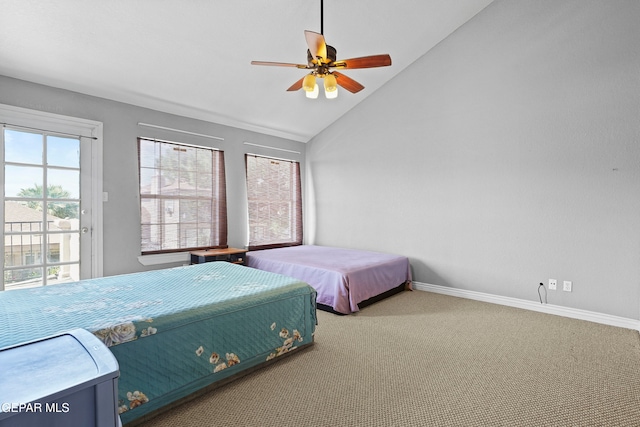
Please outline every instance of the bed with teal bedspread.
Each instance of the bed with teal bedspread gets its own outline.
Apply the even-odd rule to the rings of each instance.
[[[120,372],[118,388],[119,412],[123,423],[129,423],[216,382],[221,381],[296,349],[312,343],[316,322],[315,290],[305,283],[289,277],[224,262],[213,262],[196,265],[93,279],[44,287],[0,292],[0,348],[48,336],[79,327],[90,331],[107,345],[118,361]]]

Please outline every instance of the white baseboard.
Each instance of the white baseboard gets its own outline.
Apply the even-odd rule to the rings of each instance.
[[[411,286],[415,290],[419,290],[486,302],[556,315],[624,328],[636,330],[640,330],[640,320],[626,318],[605,314],[583,310],[548,304],[542,304],[530,301],[467,290],[459,289],[413,281]]]

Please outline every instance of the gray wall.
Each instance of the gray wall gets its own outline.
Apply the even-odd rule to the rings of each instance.
[[[307,235],[313,243],[391,252],[410,256],[415,281],[535,301],[539,282],[573,280],[574,292],[548,291],[548,303],[635,319],[639,319],[640,257],[640,1],[547,0],[543,1],[496,1],[309,143],[307,150]]]
[[[137,136],[144,136],[218,148],[225,151],[228,215],[229,227],[228,231],[229,247],[246,247],[247,241],[246,186],[245,182],[244,153],[248,152],[301,161],[301,173],[304,173],[304,156],[305,144],[225,126],[163,113],[156,111],[0,76],[0,103],[103,122],[104,157],[103,166],[103,190],[109,194],[109,200],[103,204],[104,230],[104,265],[103,272],[105,276],[172,266],[162,265],[143,267],[137,259],[140,254],[140,228],[137,153]],[[138,127],[138,121],[193,132],[222,137],[225,141],[219,141],[160,130]],[[266,146],[298,151],[300,155],[246,145],[245,141]]]

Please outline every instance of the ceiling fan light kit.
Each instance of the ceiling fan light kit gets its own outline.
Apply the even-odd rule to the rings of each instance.
[[[302,88],[307,92],[311,92],[313,91],[315,86],[316,86],[315,77],[313,74],[307,74],[303,79]]]
[[[323,1],[321,0],[321,34],[308,30],[304,32],[308,48],[307,53],[307,65],[302,64],[256,61],[252,61],[251,65],[275,66],[294,67],[312,71],[289,87],[286,91],[296,91],[300,89],[304,90],[307,98],[316,99],[319,91],[316,78],[324,79],[325,96],[329,99],[337,98],[338,93],[337,86],[341,87],[352,93],[356,93],[364,89],[363,85],[341,73],[331,69],[344,69],[373,68],[391,65],[391,57],[387,54],[374,55],[343,60],[337,60],[337,51],[334,47],[327,45],[322,32],[323,26]]]
[[[306,95],[306,97],[311,99],[315,99],[318,97],[319,93],[319,88],[317,84],[315,84],[313,90],[311,91],[305,91]]]
[[[328,93],[337,91],[337,81],[335,76],[331,74],[327,74],[324,78],[324,83],[325,91]]]

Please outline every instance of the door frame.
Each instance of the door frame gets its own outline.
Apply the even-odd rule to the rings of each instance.
[[[81,263],[90,262],[90,278],[103,277],[103,202],[104,198],[103,187],[103,123],[96,121],[8,105],[0,104],[0,125],[14,126],[72,135],[92,139],[90,146],[92,151],[88,154],[91,167],[91,187],[90,191],[91,227],[90,259],[81,258]],[[4,191],[4,173],[0,173],[0,191]],[[0,206],[0,223],[4,225],[4,208]],[[4,256],[4,243],[0,249],[0,255]],[[0,289],[5,288],[0,281]]]

